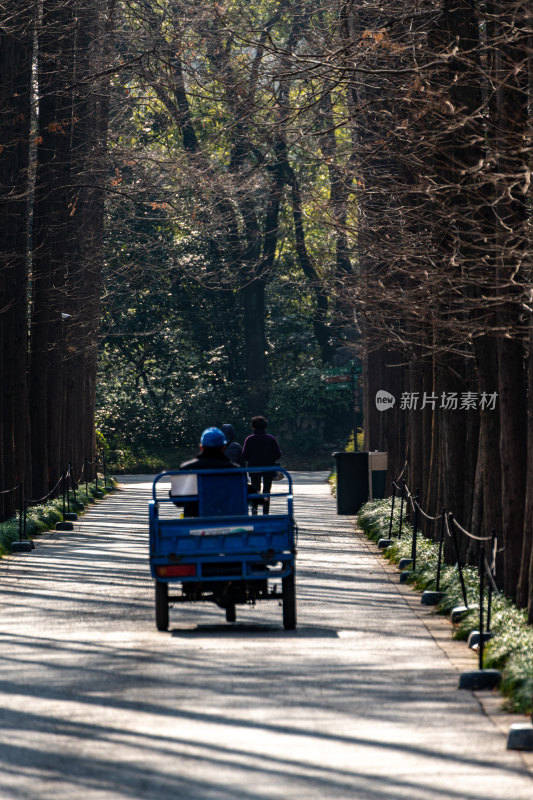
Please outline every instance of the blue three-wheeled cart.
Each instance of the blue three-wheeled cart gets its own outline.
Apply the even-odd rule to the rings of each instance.
[[[295,571],[296,539],[293,512],[292,480],[288,472],[278,466],[256,468],[183,471],[168,471],[157,476],[153,483],[153,497],[149,505],[150,549],[150,569],[155,582],[155,603],[157,630],[167,630],[169,623],[169,604],[210,601],[224,609],[228,623],[236,620],[236,604],[254,604],[259,600],[282,600],[283,624],[286,631],[296,628]],[[270,494],[251,494],[246,475],[255,472],[281,472],[288,483],[288,489],[284,481],[279,490]],[[262,502],[271,497],[270,514],[255,513],[254,505]]]

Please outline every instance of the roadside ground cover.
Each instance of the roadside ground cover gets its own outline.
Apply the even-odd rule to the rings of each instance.
[[[491,627],[494,637],[484,647],[484,668],[495,668],[502,672],[501,692],[506,698],[506,707],[510,710],[522,713],[533,713],[533,628],[527,624],[526,612],[520,609],[501,593],[494,593],[492,600]],[[438,543],[419,535],[417,539],[416,569],[409,572],[408,581],[420,591],[435,590],[438,558]],[[358,521],[365,534],[374,541],[389,537],[389,526],[391,510],[391,498],[367,502],[359,512]],[[465,566],[463,570],[469,609],[454,630],[454,638],[466,640],[470,631],[477,629],[479,624],[479,579],[477,567]],[[442,563],[439,591],[443,591],[443,598],[437,608],[438,613],[446,615],[455,607],[464,604],[457,566]],[[400,512],[395,508],[392,526],[393,543],[382,552],[385,557],[394,563],[411,556],[413,528],[404,518],[400,539],[399,534]]]

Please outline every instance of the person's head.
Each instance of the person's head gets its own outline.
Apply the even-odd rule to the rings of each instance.
[[[221,425],[221,429],[224,434],[228,444],[235,440],[235,430],[231,424],[228,423]]]
[[[262,416],[254,416],[251,421],[251,425],[255,432],[260,432],[266,430],[267,426],[267,420]]]
[[[223,453],[225,445],[228,443],[224,434],[219,428],[211,427],[204,430],[201,436],[200,445],[202,452],[208,454]]]

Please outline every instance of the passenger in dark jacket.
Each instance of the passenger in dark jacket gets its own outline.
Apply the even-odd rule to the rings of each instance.
[[[225,454],[233,463],[237,464],[241,467],[245,467],[245,463],[242,452],[242,447],[235,439],[235,432],[233,426],[230,424],[224,424],[220,427],[228,443],[225,449]]]
[[[274,466],[281,456],[281,450],[275,437],[266,433],[267,421],[263,416],[254,416],[251,421],[252,428],[254,433],[246,438],[243,448],[243,455],[248,467]],[[251,483],[257,493],[261,493],[261,480],[263,484],[262,492],[268,494],[271,490],[273,473],[253,473],[249,475]],[[263,510],[264,515],[269,513],[269,500],[265,499]],[[257,505],[253,502],[253,513],[257,513]]]

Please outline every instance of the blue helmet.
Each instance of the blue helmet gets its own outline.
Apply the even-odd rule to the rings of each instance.
[[[223,432],[218,427],[211,427],[204,430],[201,436],[200,444],[205,447],[221,447],[227,444],[227,441]]]

